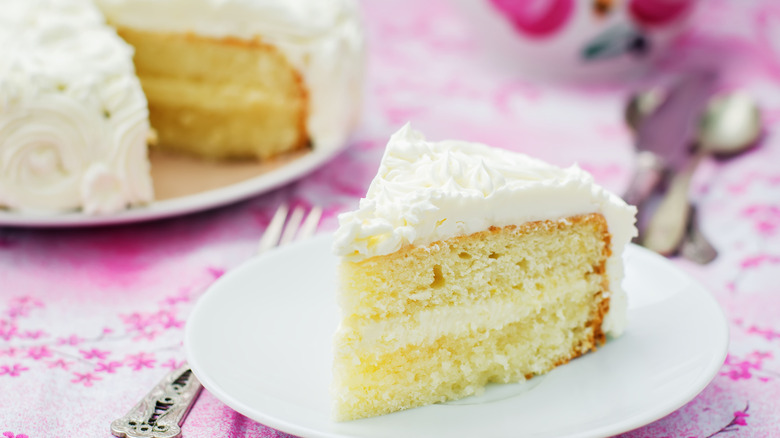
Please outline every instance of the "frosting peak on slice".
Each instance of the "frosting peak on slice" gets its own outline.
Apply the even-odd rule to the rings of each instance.
[[[602,213],[607,220],[616,245],[624,245],[634,234],[633,217],[635,209],[594,183],[592,176],[576,166],[563,169],[524,155],[475,143],[456,141],[429,142],[418,132],[406,125],[391,137],[378,171],[357,211],[342,214],[339,218],[340,227],[336,234],[335,249],[338,255],[354,260],[391,253],[406,245],[421,245],[459,235],[470,234],[487,228],[596,212]]]

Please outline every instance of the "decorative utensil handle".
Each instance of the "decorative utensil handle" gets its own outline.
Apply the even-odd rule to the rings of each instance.
[[[111,431],[114,436],[125,438],[176,438],[181,436],[181,425],[203,387],[186,364],[169,373],[141,400],[124,416],[111,422]]]

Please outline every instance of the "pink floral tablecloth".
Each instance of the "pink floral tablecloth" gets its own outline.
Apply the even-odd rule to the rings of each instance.
[[[55,230],[0,228],[0,434],[4,438],[71,437],[110,437],[109,421],[124,414],[166,372],[184,362],[183,329],[193,305],[215,279],[252,256],[258,240],[280,202],[324,206],[325,212],[319,231],[333,231],[337,213],[355,207],[374,174],[388,136],[408,120],[431,139],[461,138],[525,152],[558,164],[578,162],[606,186],[618,192],[626,187],[632,167],[632,138],[620,115],[629,86],[541,86],[494,68],[481,57],[481,44],[459,11],[445,0],[363,1],[369,50],[364,117],[348,149],[323,167],[285,187],[232,206],[173,219],[115,227]],[[669,76],[703,64],[721,69],[722,87],[746,89],[760,101],[767,134],[761,146],[732,160],[706,163],[696,175],[692,196],[699,204],[704,231],[712,238],[721,255],[705,267],[675,257],[671,261],[704,283],[723,308],[731,328],[729,354],[718,375],[695,399],[666,417],[623,436],[634,437],[780,436],[780,127],[780,4],[771,0],[703,0],[689,28],[656,67],[658,76]],[[243,417],[204,391],[183,427],[185,437],[262,437],[286,435]]]

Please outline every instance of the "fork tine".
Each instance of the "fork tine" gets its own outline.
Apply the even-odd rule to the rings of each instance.
[[[322,213],[322,208],[318,206],[312,207],[312,208],[300,229],[298,236],[299,239],[309,237],[315,232],[320,220]]]
[[[283,233],[280,240],[279,245],[280,246],[284,245],[291,242],[294,239],[303,219],[304,211],[302,206],[296,206],[289,218],[286,225]]]
[[[258,253],[261,253],[277,245],[280,236],[282,232],[285,220],[289,209],[286,204],[281,204],[272,218],[261,239],[258,246]]]
[[[268,250],[276,246],[281,246],[291,242],[296,239],[300,239],[311,236],[315,232],[320,220],[322,213],[321,207],[316,206],[311,208],[310,212],[306,216],[305,209],[301,206],[296,206],[288,217],[289,208],[287,204],[281,204],[277,210],[268,225],[258,245],[258,254]]]

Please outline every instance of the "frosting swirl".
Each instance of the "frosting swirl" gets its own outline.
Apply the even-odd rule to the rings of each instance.
[[[98,10],[87,0],[14,0],[4,3],[4,13],[0,19],[0,50],[5,52],[0,58],[0,205],[22,210],[57,212],[81,208],[88,214],[112,213],[131,205],[151,201],[152,189],[146,152],[146,139],[150,130],[146,102],[132,65],[132,50],[105,24]],[[112,202],[106,202],[109,191]]]

